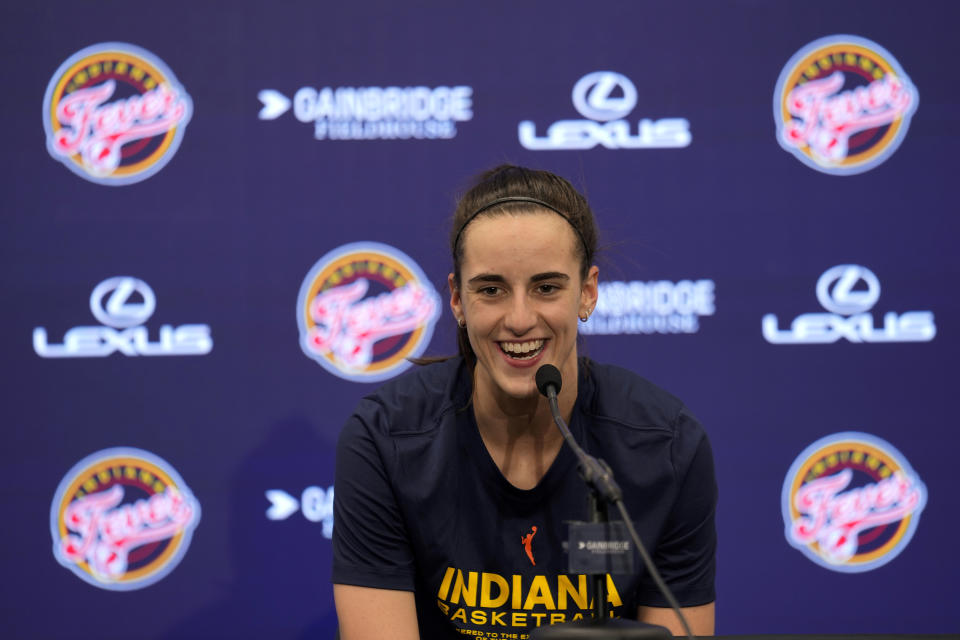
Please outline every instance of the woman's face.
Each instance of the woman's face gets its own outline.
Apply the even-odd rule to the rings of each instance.
[[[477,357],[476,392],[517,399],[536,396],[535,374],[540,365],[550,363],[559,368],[565,381],[576,377],[576,341],[578,316],[593,310],[597,297],[597,267],[592,266],[586,279],[581,281],[580,262],[575,251],[577,237],[569,223],[556,213],[544,211],[514,215],[480,216],[468,224],[461,238],[463,249],[460,287],[456,286],[453,275],[449,276],[451,307],[456,319],[464,319],[471,345]]]

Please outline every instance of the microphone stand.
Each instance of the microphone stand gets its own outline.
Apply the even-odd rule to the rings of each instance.
[[[605,462],[586,453],[578,444],[560,414],[557,396],[559,385],[559,371],[550,365],[545,365],[537,372],[537,387],[547,397],[553,418],[565,441],[571,448],[578,460],[580,474],[588,487],[588,512],[593,523],[604,523],[609,522],[607,508],[608,503],[616,505],[640,555],[658,587],[676,613],[689,639],[694,640],[693,634],[674,597],[664,583],[638,535],[622,500],[622,492],[615,480],[611,469]],[[666,639],[674,637],[663,627],[638,622],[629,626],[615,625],[620,628],[606,630],[602,628],[611,623],[607,616],[606,574],[594,574],[595,597],[594,606],[595,624],[588,626],[571,623],[537,628],[530,636],[531,640],[555,640],[583,638],[607,638],[620,640],[649,639]],[[541,373],[547,366],[553,370],[554,379],[541,380]]]
[[[593,574],[595,598],[594,607],[595,620],[599,624],[603,624],[607,618],[606,574]],[[587,481],[590,490],[588,494],[588,512],[590,516],[590,521],[594,523],[607,523],[609,519],[606,504],[599,499],[595,486]],[[581,466],[581,476],[585,479]]]

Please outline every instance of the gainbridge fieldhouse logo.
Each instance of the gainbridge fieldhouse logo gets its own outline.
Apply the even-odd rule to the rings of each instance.
[[[168,67],[156,56],[134,45],[112,42],[90,46],[74,54],[59,67],[48,84],[43,103],[43,120],[48,150],[52,156],[80,177],[99,184],[116,186],[132,184],[146,179],[158,172],[176,154],[192,112],[191,99]]]
[[[440,314],[440,298],[419,267],[412,259],[393,247],[373,242],[360,242],[341,246],[322,257],[310,270],[300,289],[297,305],[297,315],[301,347],[306,355],[335,375],[355,382],[378,382],[398,374],[411,364],[406,358],[419,356],[429,343],[435,323]]]
[[[834,571],[849,573],[865,572],[880,567],[894,559],[909,543],[916,529],[927,498],[926,488],[904,457],[890,444],[872,435],[856,432],[842,432],[817,440],[799,455],[789,470],[782,489],[782,508],[788,542],[817,564]]]
[[[910,120],[919,103],[918,91],[895,58],[878,44],[856,36],[836,35],[817,40],[797,52],[782,70],[775,89],[773,106],[778,140],[781,146],[810,167],[829,174],[848,175],[865,172],[884,162],[899,146],[906,134]]]
[[[171,572],[186,553],[194,530],[200,519],[200,506],[180,476],[167,462],[148,452],[132,448],[111,448],[90,455],[74,466],[63,478],[56,492],[51,508],[50,523],[55,557],[60,563],[89,584],[108,590],[125,591],[143,588],[155,583]]]

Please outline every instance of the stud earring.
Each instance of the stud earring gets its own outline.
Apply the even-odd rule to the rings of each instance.
[[[457,321],[458,325],[460,329],[464,329],[466,325],[465,320],[464,318],[459,318]]]

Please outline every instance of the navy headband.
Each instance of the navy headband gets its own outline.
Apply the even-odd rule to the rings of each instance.
[[[507,196],[498,198],[486,203],[469,215],[460,227],[456,235],[453,246],[455,254],[458,246],[460,238],[466,226],[476,217],[483,212],[498,205],[506,203],[517,202],[535,204],[552,211],[559,215],[565,219],[578,236],[585,251],[585,255],[589,260],[590,254],[586,242],[582,234],[565,213],[561,211],[554,206],[535,198],[524,196]]]

